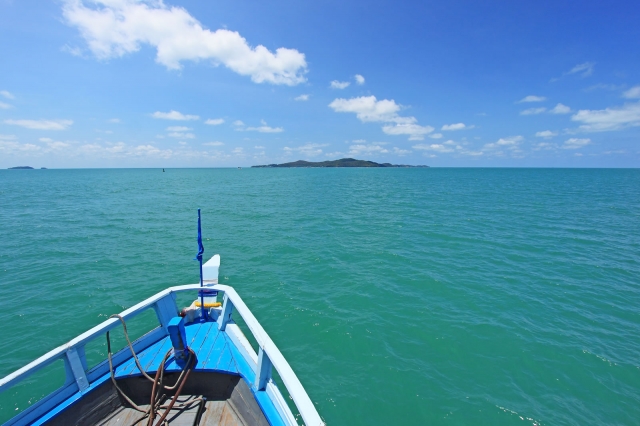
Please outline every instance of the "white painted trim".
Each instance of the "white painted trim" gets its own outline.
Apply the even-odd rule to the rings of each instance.
[[[295,403],[304,421],[307,426],[322,426],[325,424],[320,417],[313,403],[310,399],[304,388],[285,358],[243,301],[233,288],[225,285],[217,285],[216,287],[223,291],[233,304],[235,309],[242,317],[256,339],[259,345],[267,354],[273,366],[278,372],[284,384]]]
[[[226,296],[233,305],[233,307],[241,316],[256,339],[260,347],[268,356],[273,366],[278,372],[288,392],[291,396],[307,426],[323,426],[324,424],[303,386],[282,354],[235,290],[229,286],[217,284],[209,287],[224,291]],[[94,338],[105,333],[119,325],[119,321],[116,317],[105,321],[73,339],[67,343],[56,348],[0,380],[0,392],[11,386],[14,382],[21,380],[40,369],[63,357],[70,349],[82,346]],[[120,313],[124,319],[128,319],[153,306],[162,299],[174,293],[200,289],[199,283],[168,288]],[[238,330],[233,330],[232,335],[239,336]],[[248,345],[251,350],[246,352],[255,354],[252,348]],[[290,412],[285,403],[283,408]],[[268,393],[271,386],[267,386]],[[257,365],[257,353],[255,359]],[[274,393],[272,388],[270,394]]]
[[[249,364],[255,372],[256,371],[258,358],[257,354],[244,334],[237,324],[231,322],[226,325],[225,330],[228,336],[235,345],[240,352],[248,361],[253,361],[249,363]]]

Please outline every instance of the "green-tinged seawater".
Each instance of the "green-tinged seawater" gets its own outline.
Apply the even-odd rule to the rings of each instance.
[[[640,170],[484,169],[206,169],[126,170],[2,170],[0,179],[0,377],[7,374],[116,313],[169,286],[197,282],[196,210],[202,208],[205,258],[221,253],[221,282],[235,287],[291,364],[328,425],[640,425]],[[34,401],[35,396],[8,403],[0,394],[0,419]],[[35,394],[46,384],[35,380],[30,390]]]

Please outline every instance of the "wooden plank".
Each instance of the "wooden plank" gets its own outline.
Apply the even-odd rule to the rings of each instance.
[[[228,371],[226,370],[232,362],[233,356],[230,347],[231,344],[228,339],[225,332],[223,336],[225,343],[217,363],[214,369],[221,371]]]
[[[124,349],[125,349],[129,355],[129,359],[121,365],[115,368],[117,377],[122,377],[133,374],[140,374],[134,359],[127,345]],[[155,343],[141,352],[137,353],[138,359],[141,365],[144,369],[145,364],[157,356],[157,354],[161,347],[164,340],[168,339],[168,336],[163,339]]]
[[[207,336],[200,349],[198,356],[198,362],[195,369],[204,369],[207,362],[209,356],[214,346],[216,341],[220,338],[221,333],[218,330],[215,325]]]
[[[223,410],[226,404],[226,401],[207,401],[205,407],[205,411],[202,416],[200,424],[203,425],[219,425],[221,420]]]

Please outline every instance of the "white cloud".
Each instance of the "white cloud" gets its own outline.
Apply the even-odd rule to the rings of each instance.
[[[369,144],[363,143],[357,143],[359,144],[350,145],[348,155],[353,156],[367,155],[384,154],[390,152],[383,147],[384,143],[373,143]]]
[[[483,149],[490,149],[490,150],[503,148],[512,149],[516,149],[518,146],[524,139],[523,137],[518,135],[519,136],[515,136],[504,138],[500,138],[497,142],[485,144]]]
[[[46,137],[41,138],[37,139],[41,142],[53,142],[53,139]]]
[[[426,134],[431,133],[434,129],[430,126],[421,126],[416,124],[417,120],[415,117],[402,117],[397,114],[401,107],[392,100],[382,100],[378,101],[375,96],[365,96],[349,99],[338,98],[328,105],[336,112],[346,112],[355,113],[358,119],[364,122],[376,122],[395,123],[383,126],[382,130],[387,134],[392,135],[410,135],[409,140],[422,140]]]
[[[263,133],[279,133],[284,131],[285,130],[281,127],[272,127],[268,126],[264,125],[266,126],[252,127],[248,127],[244,130],[249,131],[255,131]]]
[[[431,134],[427,137],[434,139],[439,139],[443,137],[443,134],[439,133],[435,133]]]
[[[249,127],[243,128],[244,124],[242,121],[238,120],[232,124],[236,127],[235,131],[255,131],[263,133],[279,133],[285,130],[281,127],[272,127],[268,126],[266,122],[262,119],[261,122],[262,126],[253,127]]]
[[[396,147],[393,148],[393,153],[400,156],[406,155],[411,153],[412,152],[411,150],[407,150]]]
[[[50,150],[57,151],[64,149],[70,146],[70,144],[65,142],[59,141],[48,141],[47,144]]]
[[[161,112],[157,111],[152,114],[152,117],[158,119],[165,119],[169,120],[182,121],[199,120],[200,117],[196,115],[186,115],[174,110],[169,111],[171,112]]]
[[[3,91],[0,91],[0,96],[1,94],[4,98],[12,100],[15,99],[15,96],[9,92],[5,90],[1,90]]]
[[[354,77],[358,85],[363,85],[365,83],[365,79],[362,75],[358,74],[357,73]]]
[[[391,135],[409,135],[409,140],[423,140],[425,135],[432,132],[434,128],[430,126],[421,126],[417,124],[413,123],[397,123],[392,125],[385,125],[382,129],[384,133]]]
[[[224,144],[223,142],[217,141],[213,141],[211,142],[207,142],[202,144],[202,145],[209,146],[223,146]]]
[[[558,133],[553,131],[545,130],[546,131],[542,131],[536,132],[535,136],[537,137],[541,137],[547,139],[552,137],[557,136]]]
[[[120,119],[116,118],[111,118],[113,119],[109,119],[108,122],[113,123],[120,123],[121,121]]]
[[[595,64],[596,63],[588,62],[584,62],[586,63],[579,64],[574,67],[569,71],[564,74],[566,75],[575,74],[579,74],[583,77],[585,77],[591,75],[593,71]]]
[[[546,109],[545,107],[542,107],[538,108],[532,108],[524,110],[520,112],[520,115],[535,115],[540,114],[546,111]]]
[[[221,118],[217,118],[219,119],[207,119],[205,122],[205,124],[210,125],[214,125],[214,126],[222,124],[226,121],[225,120]]]
[[[550,113],[557,114],[567,114],[571,112],[571,108],[561,103],[558,103],[553,109],[549,110]]]
[[[0,140],[15,140],[18,138],[14,135],[6,135],[0,134]]]
[[[293,99],[296,101],[308,101],[310,95],[306,94],[302,94]]]
[[[0,153],[5,154],[16,154],[16,153],[24,155],[24,154],[35,153],[39,152],[43,149],[39,146],[34,144],[20,144],[19,142],[13,141],[0,140]]]
[[[273,53],[261,44],[254,48],[237,32],[224,29],[213,31],[203,28],[202,24],[183,8],[166,6],[162,0],[150,0],[144,1],[128,0],[64,0],[63,15],[69,25],[77,27],[92,53],[99,59],[107,59],[117,57],[140,50],[142,44],[147,44],[157,49],[156,61],[170,69],[181,69],[183,61],[192,61],[209,60],[216,64],[222,64],[238,74],[249,76],[254,82],[293,85],[306,81],[304,75],[307,69],[305,55],[294,49],[279,48]]]
[[[631,88],[623,93],[623,97],[631,99],[640,99],[640,85]]]
[[[442,126],[441,130],[444,131],[451,131],[467,129],[471,129],[475,127],[476,126],[470,125],[472,126],[468,126],[463,123],[454,123],[456,124],[444,125]]]
[[[571,139],[566,140],[561,148],[566,149],[578,149],[583,147],[591,143],[591,140],[587,138],[582,139],[578,138],[569,138]]]
[[[440,153],[450,153],[455,151],[454,149],[444,144],[418,144],[413,146],[413,148],[417,150],[432,151]]]
[[[288,154],[292,154],[290,153],[296,152],[305,157],[314,157],[322,154],[323,152],[322,148],[328,146],[328,144],[319,144],[310,143],[297,147],[290,147],[286,146],[282,149]]]
[[[516,103],[540,102],[545,101],[546,99],[546,97],[542,96],[528,95]]]
[[[234,148],[232,151],[233,154],[242,155],[244,154],[244,149],[241,147],[236,147],[238,148]]]
[[[580,110],[570,118],[574,121],[584,123],[578,127],[584,131],[594,132],[597,131],[608,131],[617,130],[628,127],[640,126],[640,103],[632,103],[619,107],[607,108],[603,110]]]
[[[546,142],[541,142],[534,146],[533,149],[534,151],[547,150],[553,150],[557,149],[557,145],[552,143]]]
[[[176,132],[183,132],[192,130],[193,129],[188,127],[182,126],[171,126],[166,128],[167,131]]]
[[[17,125],[26,128],[30,129],[43,130],[64,130],[73,124],[73,120],[13,120],[4,120],[4,124]]]
[[[350,85],[350,82],[341,82],[337,80],[333,80],[335,81],[331,81],[330,86],[331,88],[336,89],[344,89]]]
[[[192,133],[177,132],[173,132],[166,135],[169,137],[181,139],[194,139],[195,137],[196,136]]]
[[[394,100],[383,100],[377,101],[375,96],[362,97],[347,99],[340,98],[333,101],[329,106],[336,112],[347,112],[356,113],[357,118],[364,122],[394,122],[398,117],[397,112],[401,109],[400,105],[396,104]]]
[[[8,109],[12,108],[12,105],[5,103],[0,101],[0,109]]]

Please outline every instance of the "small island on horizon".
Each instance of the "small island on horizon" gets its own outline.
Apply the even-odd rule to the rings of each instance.
[[[342,158],[344,159],[326,161],[314,162],[300,160],[293,162],[278,164],[260,165],[252,166],[252,168],[311,168],[334,167],[380,167],[403,168],[427,168],[430,166],[424,165],[419,165],[415,166],[411,165],[395,165],[388,163],[378,163],[371,161],[363,160],[359,160],[351,158]]]

